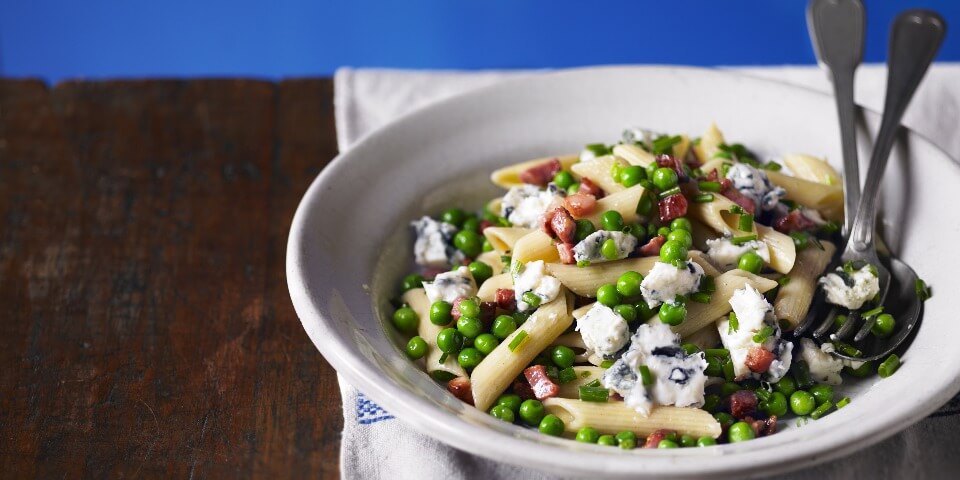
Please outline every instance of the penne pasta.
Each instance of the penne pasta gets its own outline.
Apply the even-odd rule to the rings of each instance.
[[[714,158],[714,156],[719,150],[719,146],[725,142],[722,132],[718,128],[715,123],[711,123],[701,138],[698,144],[694,146],[694,151],[698,159],[702,164]]]
[[[505,267],[507,267],[503,262],[501,253],[495,251],[483,252],[476,259],[476,261],[482,262],[490,266],[493,272],[503,272]]]
[[[443,363],[439,361],[443,354],[437,346],[436,339],[439,332],[446,327],[435,325],[429,321],[430,303],[423,288],[416,288],[407,291],[402,296],[402,301],[415,311],[419,318],[417,334],[425,340],[428,346],[428,350],[425,358],[426,372],[433,377],[438,379],[467,376],[466,371],[459,365],[455,356],[448,356]]]
[[[480,363],[473,371],[471,377],[471,388],[475,406],[482,411],[487,411],[496,400],[535,357],[565,331],[572,323],[571,309],[574,297],[562,288],[559,296],[555,299],[539,307],[519,328],[506,338],[488,355]],[[519,335],[523,335],[518,345],[511,349],[511,344]]]
[[[699,408],[683,408],[664,406],[654,408],[646,418],[622,402],[592,402],[563,398],[550,398],[543,402],[547,413],[557,415],[564,423],[566,432],[575,433],[580,429],[588,426],[596,429],[602,434],[615,434],[622,431],[631,431],[642,437],[652,434],[656,430],[665,429],[696,437],[708,436],[714,438],[721,434],[721,426],[711,414]]]
[[[734,291],[748,285],[752,286],[762,293],[770,290],[777,286],[777,281],[767,279],[739,269],[735,269],[715,277],[716,290],[711,296],[710,302],[705,304],[691,301],[686,303],[687,314],[685,320],[676,326],[670,328],[684,339],[688,336],[713,323],[717,318],[725,315],[731,311],[729,300]],[[647,323],[659,321],[658,317],[654,316]]]
[[[691,143],[690,138],[686,135],[680,135],[680,142],[672,146],[672,153],[673,157],[682,161],[686,158],[686,156],[690,149]]]
[[[656,161],[655,156],[638,146],[627,144],[618,144],[613,149],[614,155],[625,160],[630,164],[645,167]]]
[[[823,159],[805,154],[789,154],[783,156],[782,160],[794,175],[797,178],[828,185],[840,185],[840,175],[832,166]]]
[[[575,294],[586,297],[595,297],[597,289],[604,284],[615,284],[620,276],[627,271],[635,271],[645,276],[660,259],[656,257],[648,257],[632,258],[595,264],[585,267],[556,263],[546,264],[547,271]],[[714,277],[720,273],[701,251],[689,251],[689,258],[700,265],[706,274]]]
[[[713,347],[721,342],[720,336],[718,330],[712,325],[716,322],[711,322],[708,325],[690,334],[683,338],[684,343],[690,343],[695,345],[702,350]]]
[[[513,289],[513,279],[511,274],[508,272],[495,275],[487,280],[478,288],[477,297],[483,302],[495,302],[496,289]]]
[[[637,222],[640,218],[636,211],[639,202],[645,191],[641,185],[636,185],[616,193],[609,195],[597,200],[593,214],[581,218],[587,219],[597,226],[601,225],[600,219],[603,213],[610,210],[618,211],[622,216],[624,224]]]
[[[513,248],[517,241],[524,236],[534,231],[534,229],[515,227],[488,227],[483,230],[483,234],[494,249],[501,255],[509,253]]]
[[[776,318],[788,321],[792,327],[796,327],[806,316],[813,298],[818,279],[830,263],[836,250],[834,243],[823,241],[823,250],[812,245],[799,252],[794,269],[787,276],[790,280],[779,289],[774,304]]]
[[[587,161],[577,163],[571,166],[571,171],[580,177],[589,178],[592,182],[600,187],[609,195],[624,190],[626,187],[616,181],[610,173],[614,165],[625,166],[629,165],[626,161],[613,155],[606,155]]]
[[[557,248],[550,236],[540,230],[534,230],[517,240],[513,247],[512,260],[515,263],[526,263],[530,261],[542,260],[546,263],[555,262],[559,261],[559,254]]]
[[[806,207],[817,210],[830,220],[840,221],[843,217],[843,192],[841,184],[831,185],[805,180],[778,172],[768,171],[767,175],[771,182],[785,189],[786,193],[785,198],[796,202]]]
[[[557,396],[561,398],[579,399],[579,387],[592,382],[596,380],[601,379],[606,369],[595,366],[578,366],[573,368],[576,375],[575,379],[566,383],[559,384],[559,390]]]
[[[520,179],[520,175],[527,170],[555,158],[559,160],[564,169],[568,169],[579,160],[579,155],[564,155],[560,156],[545,157],[526,161],[504,167],[495,171],[491,175],[491,181],[496,185],[506,189],[525,184]]]

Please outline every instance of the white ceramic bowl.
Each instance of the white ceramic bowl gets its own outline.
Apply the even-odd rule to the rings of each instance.
[[[854,399],[849,406],[799,428],[790,425],[778,434],[744,443],[701,449],[623,451],[554,438],[499,421],[455,399],[404,357],[389,321],[388,299],[410,266],[411,244],[406,224],[423,213],[436,214],[450,203],[475,208],[497,193],[486,179],[494,168],[533,157],[578,151],[586,143],[615,140],[624,126],[636,125],[667,132],[698,134],[715,120],[729,139],[743,143],[767,157],[798,151],[826,156],[838,164],[840,150],[833,101],[822,94],[778,83],[716,71],[684,68],[633,67],[572,70],[508,82],[422,109],[378,131],[330,164],[308,189],[296,213],[288,242],[287,272],[292,301],[311,340],[341,375],[400,419],[424,433],[463,450],[494,459],[565,474],[655,478],[768,474],[835,458],[884,439],[934,411],[960,389],[960,327],[951,303],[955,288],[960,228],[955,207],[960,168],[946,155],[916,134],[905,134],[886,171],[884,234],[897,253],[937,290],[926,306],[925,319],[895,376],[850,384],[844,392]],[[873,136],[878,123],[876,115],[867,111],[865,129]],[[871,143],[865,135],[860,146]]]

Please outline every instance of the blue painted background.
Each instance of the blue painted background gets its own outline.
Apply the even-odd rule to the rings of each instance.
[[[651,1],[439,0],[432,1],[308,0],[247,1],[243,0],[0,0],[0,75],[38,76],[51,81],[77,77],[194,76],[254,76],[270,78],[330,74],[339,66],[366,66],[457,69],[559,67],[620,63],[662,63],[712,65],[809,64],[815,60],[805,32],[805,0],[689,0]],[[911,6],[939,9],[952,27],[938,60],[960,61],[960,0],[866,0],[869,21],[866,61],[884,61],[888,25],[897,12]]]

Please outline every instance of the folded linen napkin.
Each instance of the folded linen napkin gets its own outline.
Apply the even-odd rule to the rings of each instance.
[[[394,417],[340,377],[344,419],[341,449],[341,472],[344,479],[438,479],[483,478],[490,480],[553,478],[543,472],[493,461],[455,449],[416,431]],[[511,78],[538,74],[532,71],[487,72],[446,72],[367,69],[345,69],[337,70],[335,77],[335,110],[338,141],[341,151],[345,151],[365,135],[409,112],[436,101]],[[779,477],[792,479],[853,478],[951,478],[960,467],[960,458],[956,454],[956,445],[960,438],[960,400],[958,396],[930,417],[875,446],[841,459]],[[960,135],[956,134],[960,119],[960,64],[938,64],[929,72],[905,117],[904,123],[925,136],[946,151],[955,160],[960,159]],[[823,91],[830,91],[828,79],[817,67],[769,67],[765,68],[733,68],[736,72],[782,81]],[[886,71],[883,66],[862,66],[857,76],[857,102],[876,110],[882,110]]]

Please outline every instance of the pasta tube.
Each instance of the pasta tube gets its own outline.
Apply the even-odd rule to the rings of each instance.
[[[839,185],[840,175],[832,166],[823,159],[804,154],[790,154],[783,156],[783,160],[786,165],[795,176],[802,179],[828,185]]]
[[[571,166],[571,171],[578,176],[588,178],[595,184],[602,188],[608,195],[624,190],[626,187],[616,181],[610,173],[614,165],[625,166],[629,165],[626,161],[613,155],[606,155],[587,161],[577,163]]]
[[[566,383],[559,384],[559,390],[557,396],[561,398],[579,399],[579,387],[586,384],[602,378],[606,369],[594,366],[578,366],[573,368],[576,375],[575,379]]]
[[[530,261],[542,260],[546,263],[555,262],[559,261],[559,253],[550,236],[540,230],[534,230],[517,240],[513,247],[512,260],[514,262],[526,263]]]
[[[632,165],[637,165],[645,167],[657,160],[654,155],[635,145],[625,144],[620,144],[612,148],[615,156],[622,158]]]
[[[488,227],[483,230],[483,234],[494,249],[501,255],[505,254],[511,251],[519,239],[528,234],[534,231],[534,229],[515,227]]]
[[[563,398],[551,398],[544,401],[546,411],[559,417],[564,423],[566,432],[573,433],[586,426],[597,429],[601,434],[615,434],[622,431],[633,431],[636,435],[644,437],[660,429],[667,429],[696,437],[707,436],[715,438],[721,434],[721,426],[711,414],[699,408],[683,408],[667,406],[657,406],[646,418],[622,402],[592,402]]]
[[[486,280],[478,289],[477,296],[482,302],[494,302],[497,289],[513,289],[513,280],[512,276],[509,272],[496,275]]]
[[[639,202],[645,191],[641,185],[637,185],[604,197],[596,201],[596,206],[592,214],[583,218],[587,219],[595,225],[601,225],[601,217],[603,213],[610,210],[614,210],[619,212],[623,218],[623,224],[634,223],[639,220],[639,216],[636,211]]]
[[[715,123],[711,123],[701,138],[699,143],[694,147],[694,151],[701,163],[704,163],[712,159],[719,150],[719,146],[725,142],[722,132],[718,128]]]
[[[796,327],[806,316],[813,298],[818,279],[830,263],[837,248],[830,242],[823,241],[823,250],[811,245],[798,253],[797,261],[794,268],[788,275],[789,281],[779,289],[774,305],[776,318],[787,320],[792,327]]]
[[[686,305],[687,314],[685,320],[677,326],[671,326],[672,330],[684,339],[708,325],[712,325],[715,320],[731,311],[729,300],[735,290],[742,288],[747,285],[751,285],[761,293],[768,291],[778,285],[776,281],[767,279],[739,269],[735,269],[724,273],[715,278],[716,289],[712,295],[710,302],[706,304],[688,301]],[[659,322],[658,316],[654,316],[648,322]]]
[[[820,211],[824,216],[832,220],[843,220],[843,192],[841,184],[831,185],[810,181],[773,171],[766,171],[767,175],[770,181],[786,190],[785,198],[792,200],[806,207]]]

